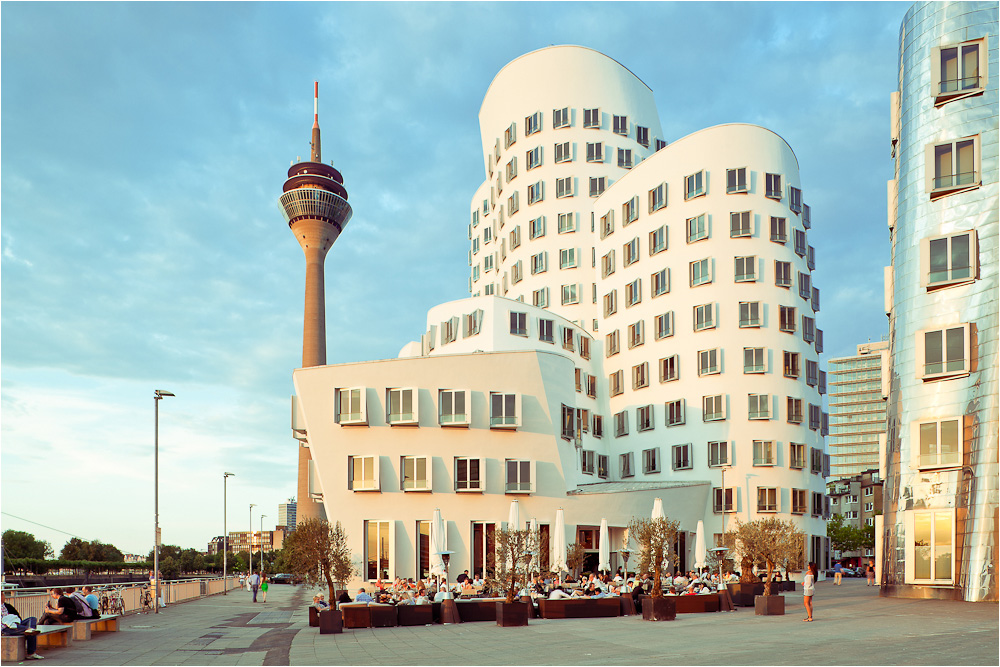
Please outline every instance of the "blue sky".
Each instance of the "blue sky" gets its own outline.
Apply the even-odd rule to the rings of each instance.
[[[812,206],[813,231],[827,358],[853,353],[854,345],[886,334],[881,280],[890,255],[885,195],[890,170],[888,125],[889,93],[896,89],[898,30],[908,3],[200,3],[2,3],[0,203],[2,329],[0,341],[2,528],[31,531],[58,550],[71,535],[110,542],[127,552],[148,552],[153,538],[153,389],[173,391],[160,410],[160,518],[164,542],[199,549],[222,530],[222,472],[236,472],[229,484],[229,529],[246,529],[254,502],[254,526],[273,527],[278,503],[295,494],[296,444],[288,432],[291,371],[300,364],[304,260],[276,205],[290,160],[308,155],[312,82],[319,79],[324,156],[342,170],[355,215],[326,260],[329,363],[394,357],[406,342],[419,338],[430,306],[467,295],[466,228],[470,199],[484,176],[477,113],[492,77],[510,60],[551,44],[579,44],[606,53],[630,69],[653,89],[668,142],[719,122],[755,122],[784,136],[798,156],[805,201]],[[114,502],[113,510],[77,500],[82,487]]]

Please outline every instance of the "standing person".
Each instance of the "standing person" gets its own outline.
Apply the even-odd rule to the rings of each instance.
[[[813,621],[813,600],[815,584],[818,576],[818,570],[815,562],[810,562],[803,583],[803,589],[804,605],[807,613],[807,617],[804,621],[809,622]]]
[[[266,603],[266,600],[268,588],[268,582],[266,577],[267,576],[263,577],[260,585],[260,589],[262,594],[262,602]]]
[[[37,619],[33,617],[22,618],[20,613],[11,604],[7,603],[0,591],[0,601],[3,605],[4,610],[0,621],[3,636],[25,636],[26,659],[37,660],[44,658],[36,653],[38,629],[36,629]]]
[[[866,569],[867,583],[868,586],[875,586],[875,574],[874,561],[870,560],[868,564]]]
[[[834,568],[834,585],[842,585],[842,578],[843,570],[841,561],[836,561]]]
[[[252,600],[255,604],[257,601],[257,595],[260,583],[260,576],[255,572],[249,576],[247,581],[250,588],[252,592]]]

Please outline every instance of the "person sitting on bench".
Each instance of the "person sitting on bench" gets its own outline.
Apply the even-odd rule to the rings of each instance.
[[[38,660],[43,658],[36,653],[37,643],[37,636],[39,632],[36,628],[37,621],[34,617],[22,618],[20,613],[10,604],[6,602],[0,592],[0,599],[3,603],[4,610],[1,619],[3,636],[25,636],[26,659]]]
[[[78,619],[75,603],[68,596],[64,595],[62,588],[54,588],[50,590],[50,600],[46,603],[46,607],[42,616],[38,621],[38,625],[69,624]]]

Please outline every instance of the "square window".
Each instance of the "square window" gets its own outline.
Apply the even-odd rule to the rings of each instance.
[[[731,212],[731,238],[746,237],[751,237],[753,232],[752,215],[750,211],[744,211],[740,212]]]
[[[600,163],[604,161],[603,142],[587,142],[587,162],[592,163]]]
[[[720,487],[713,487],[713,513],[730,513],[735,511],[736,488],[732,487],[727,487],[724,489]]]
[[[760,316],[760,302],[755,301],[753,302],[739,302],[739,326],[742,328],[749,328],[760,327],[761,323]]]
[[[636,126],[637,134],[636,141],[644,147],[649,148],[649,127]]]
[[[798,424],[803,422],[802,399],[791,397],[787,397],[786,405],[787,419],[788,423]]]
[[[744,256],[742,257],[735,257],[735,282],[755,282],[757,277],[756,273],[757,269],[757,256]]]
[[[529,493],[534,491],[534,478],[533,471],[534,465],[532,461],[507,459],[505,461],[505,493]]]
[[[590,177],[589,182],[589,195],[592,197],[600,196],[605,191],[606,185],[606,177]]]
[[[349,490],[358,491],[374,491],[379,490],[378,465],[379,457],[369,456],[365,457],[355,456],[348,456],[348,469],[350,472],[350,477],[348,483]]]
[[[771,216],[770,219],[770,240],[773,242],[783,244],[787,242],[787,223],[786,218],[776,217]]]
[[[515,428],[520,425],[520,396],[512,393],[508,393],[490,392],[491,419],[490,424],[491,428]]]
[[[679,355],[673,355],[659,360],[660,374],[660,383],[667,382],[679,379]]]
[[[703,421],[715,421],[726,419],[725,400],[724,395],[703,396]]]
[[[631,169],[633,165],[632,154],[632,150],[619,148],[617,151],[617,165],[622,168]]]
[[[691,444],[672,445],[672,466],[674,470],[684,470],[691,469],[691,458],[690,454]]]
[[[766,372],[766,357],[765,348],[759,347],[744,347],[744,374],[759,374]]]
[[[709,238],[708,222],[705,214],[700,215],[686,220],[687,231],[687,239],[688,243],[694,242],[700,240]]]
[[[782,287],[790,287],[792,283],[791,266],[790,262],[775,261],[775,285]]]
[[[708,462],[710,467],[717,467],[728,466],[730,462],[729,451],[729,441],[713,441],[708,443]]]
[[[757,487],[757,512],[777,512],[777,489],[773,487]]]
[[[689,263],[690,284],[692,287],[712,283],[711,260],[706,258]]]
[[[599,108],[592,108],[590,109],[584,109],[584,122],[583,127],[589,129],[600,129],[601,125],[601,116]]]
[[[747,171],[744,166],[743,168],[727,169],[727,194],[744,193],[748,193],[747,180]]]
[[[694,307],[694,331],[700,331],[715,328],[715,303],[699,305]]]
[[[656,297],[668,293],[670,288],[669,273],[669,268],[665,268],[651,275],[651,289],[652,297]]]
[[[648,474],[656,473],[660,472],[659,447],[643,450],[643,473]]]
[[[720,373],[719,357],[720,355],[718,347],[713,349],[698,352],[699,365],[698,368],[698,375],[700,376]]]
[[[970,359],[970,324],[960,324],[959,325],[933,330],[917,332],[918,375],[925,380],[968,374],[971,368]]]
[[[780,331],[790,333],[795,333],[797,325],[796,320],[796,311],[795,307],[779,306],[780,311],[779,326]]]
[[[613,133],[624,136],[628,136],[629,132],[629,128],[627,116],[623,115],[615,115],[613,118]]]
[[[775,465],[775,450],[773,441],[753,440],[753,466],[771,466]]]
[[[656,139],[655,142],[655,151],[658,151],[666,147],[667,143],[665,140],[660,139]]]
[[[674,319],[673,310],[655,317],[656,339],[660,340],[674,335]]]
[[[553,109],[553,128],[557,129],[570,126],[570,111],[568,107],[563,107],[562,109]]]
[[[766,188],[765,195],[766,197],[781,201],[783,194],[781,175],[775,174],[767,173],[765,179]]]
[[[977,187],[981,179],[980,166],[980,137],[976,135],[945,143],[927,145],[925,152],[925,158],[927,181],[927,189],[932,199],[949,194]]]
[[[665,403],[666,421],[666,426],[669,427],[681,425],[685,423],[685,399],[679,399]]]
[[[554,147],[555,153],[555,163],[563,163],[572,161],[572,154],[571,147],[569,142],[563,142],[559,143],[556,143]]]
[[[547,269],[547,253],[543,251],[543,252],[531,256],[531,274],[534,275],[545,272]]]
[[[558,233],[561,234],[575,232],[577,229],[575,213],[560,213],[558,216]]]
[[[391,388],[386,390],[386,403],[387,407],[386,420],[389,424],[418,424],[417,395],[416,389],[410,388]],[[447,342],[442,339],[442,343]]]
[[[651,405],[637,407],[637,431],[646,431],[654,429],[653,418],[653,406]]]
[[[480,458],[458,457],[454,457],[455,489],[456,492],[481,492],[485,490],[485,460]]]
[[[542,128],[542,121],[541,112],[535,112],[535,113],[525,118],[525,136],[527,136],[539,132]]]
[[[573,177],[556,178],[556,198],[562,198],[574,196],[573,183]]]
[[[663,225],[654,230],[649,233],[649,254],[652,256],[667,249],[667,229],[666,225]]]
[[[921,240],[921,286],[931,289],[970,282],[975,279],[978,267],[978,241],[975,229]]]
[[[573,305],[579,303],[580,284],[570,284],[561,286],[561,305]]]
[[[986,38],[960,43],[932,49],[932,92],[936,106],[942,105],[952,100],[971,95],[979,94],[984,90],[986,69]]]
[[[531,170],[542,165],[542,150],[540,146],[526,152],[526,158],[527,170]]]
[[[432,486],[430,477],[431,471],[431,467],[429,457],[402,456],[400,459],[400,468],[401,472],[400,489],[404,491],[432,491]]]
[[[510,332],[512,335],[527,336],[527,314],[525,313],[510,311]]]
[[[560,269],[566,269],[577,268],[578,264],[579,252],[577,248],[560,249]]]
[[[549,288],[545,287],[546,288],[541,288],[532,292],[532,305],[541,308],[547,308],[549,303],[548,296]]]
[[[771,402],[770,395],[764,394],[748,394],[748,419],[753,420],[769,420],[771,417]]]
[[[685,201],[701,196],[705,195],[707,191],[705,185],[705,174],[703,170],[685,177],[685,186],[684,197]]]
[[[961,465],[963,452],[962,431],[962,424],[960,418],[955,418],[917,423],[916,427],[919,440],[919,469],[925,469],[947,467],[955,467]]]
[[[537,203],[543,200],[543,181],[539,181],[528,186],[528,201],[529,205]]]
[[[366,402],[366,389],[362,387],[339,389],[335,390],[336,411],[336,423],[343,425],[367,425]]]

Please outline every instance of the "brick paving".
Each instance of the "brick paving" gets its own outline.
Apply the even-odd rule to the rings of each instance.
[[[300,587],[271,585],[268,602],[253,604],[246,592],[240,591],[170,606],[158,614],[134,615],[123,619],[119,633],[98,633],[90,642],[78,642],[68,648],[41,649],[45,665],[661,665],[996,665],[1000,660],[997,604],[881,598],[860,579],[848,579],[838,588],[828,581],[818,583],[814,623],[803,623],[802,593],[786,593],[786,616],[758,618],[750,608],[731,613],[683,614],[675,622],[649,623],[637,618],[534,620],[524,628],[501,628],[487,622],[465,624],[349,630],[339,635],[318,635],[318,628],[309,628],[306,604],[313,592]]]

